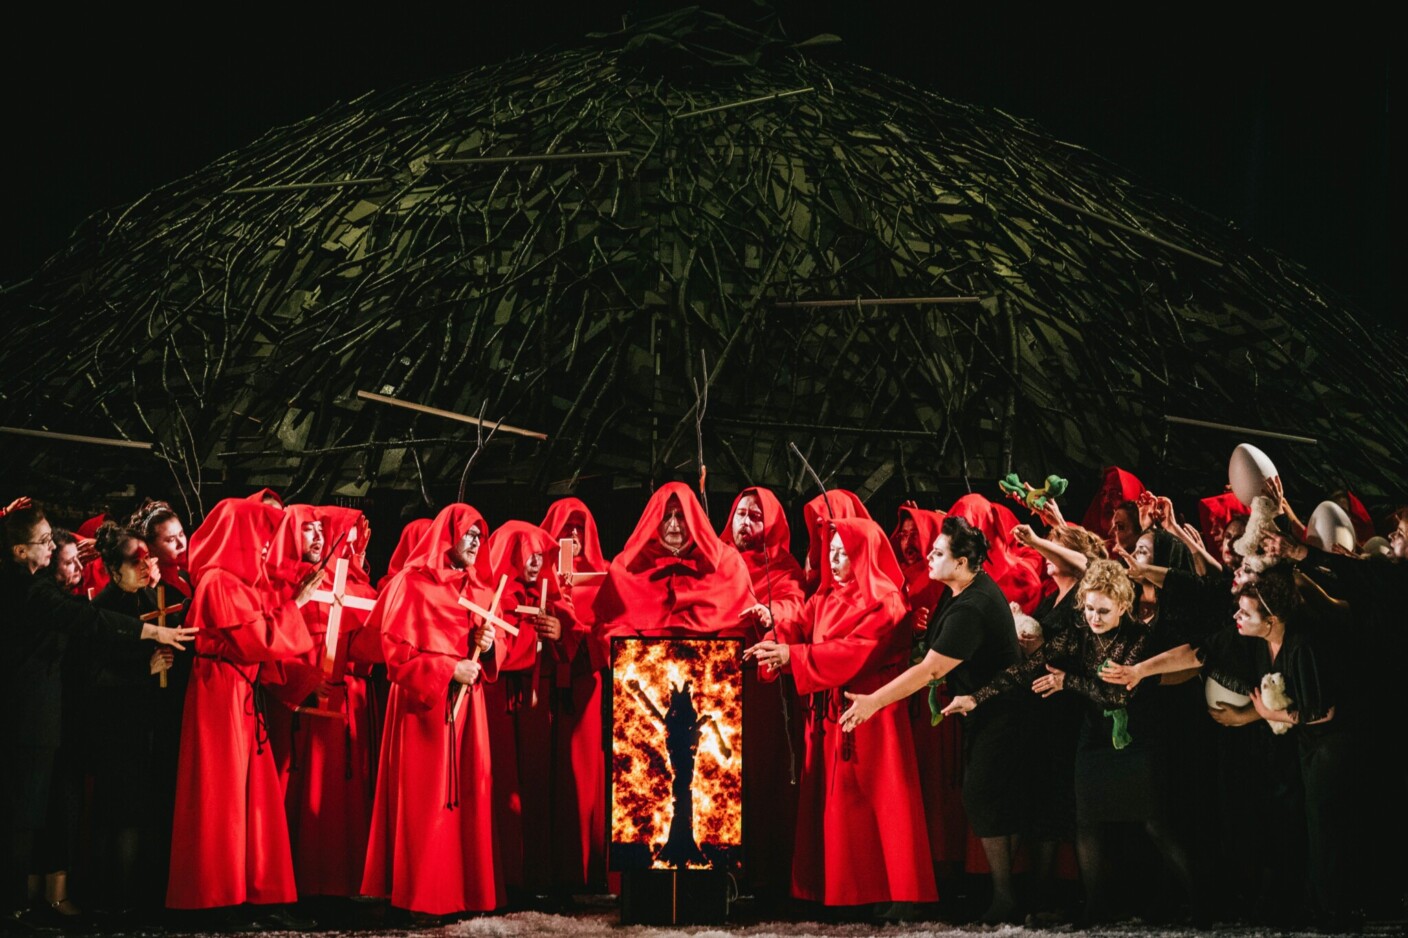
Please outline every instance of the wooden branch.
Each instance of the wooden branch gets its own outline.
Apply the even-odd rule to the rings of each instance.
[[[425,162],[429,166],[464,166],[554,162],[620,159],[631,156],[631,152],[626,150],[608,150],[583,152],[456,158],[430,159]]]
[[[477,418],[455,412],[418,404],[363,390],[357,390],[356,396],[363,399],[462,422],[478,426],[484,426],[518,435],[540,440],[548,440],[547,434],[516,427],[498,422],[484,421]]]
[[[808,86],[802,88],[790,90],[696,110],[674,115],[674,119],[684,119],[744,106],[772,101],[793,96],[814,92],[815,86]]]
[[[839,299],[835,298],[788,301],[775,301],[774,306],[779,309],[794,308],[848,308],[899,305],[927,305],[980,303],[984,297],[974,296],[931,297],[903,297]]]
[[[1061,206],[1078,214],[1119,230],[1151,242],[1168,249],[1219,268],[1224,266],[1222,262],[1108,217],[1081,207],[1059,198],[1041,193],[1036,193],[1038,198]]]
[[[307,190],[325,188],[338,188],[354,186],[378,184],[388,182],[383,178],[376,177],[372,178],[362,178],[339,181],[326,181],[256,186],[231,188],[223,191],[222,195],[253,194]]]
[[[5,426],[0,426],[0,433],[7,433],[16,435],[108,446],[149,451],[153,450],[153,444],[146,442],[89,436]]]
[[[1170,415],[1165,415],[1165,419],[1171,423],[1235,432],[1248,435],[1314,445],[1318,445],[1319,440],[1315,438],[1220,423]]]

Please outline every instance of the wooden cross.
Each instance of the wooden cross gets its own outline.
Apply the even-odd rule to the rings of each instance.
[[[157,601],[157,610],[140,616],[141,621],[147,622],[155,620],[158,627],[166,628],[166,615],[182,611],[185,603],[178,603],[173,606],[167,607],[165,601],[165,584],[160,584],[156,587]],[[163,669],[159,674],[159,687],[163,689],[168,688],[168,680],[167,669]]]
[[[346,607],[368,611],[374,607],[375,601],[367,598],[347,595],[346,590],[349,562],[347,555],[342,555],[336,561],[332,590],[315,590],[312,594],[312,601],[329,605],[322,670],[329,679],[335,677],[342,610]],[[347,540],[350,545],[355,542],[356,528],[347,531]]]
[[[564,582],[570,585],[578,581],[606,575],[605,572],[582,571],[578,572],[574,570],[573,541],[569,538],[559,539],[559,556],[557,569]]]
[[[535,607],[522,605],[516,606],[515,613],[521,616],[540,616],[546,614],[548,608],[546,598],[548,586],[545,577],[540,580],[540,588],[539,605]],[[537,651],[542,652],[542,641],[537,641]]]
[[[457,603],[484,619],[486,623],[493,623],[517,637],[519,630],[501,619],[497,614],[502,595],[507,583],[507,576],[502,574],[489,609],[485,610],[464,596],[458,598]],[[451,722],[456,721],[470,686],[461,684],[451,712]],[[482,652],[476,643],[469,659],[477,663]],[[473,628],[470,633],[472,641]]]

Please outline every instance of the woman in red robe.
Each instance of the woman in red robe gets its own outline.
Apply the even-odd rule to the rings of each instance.
[[[595,601],[595,616],[603,635],[687,638],[706,636],[744,636],[747,626],[743,613],[755,604],[748,572],[738,552],[718,539],[692,491],[683,483],[671,481],[655,492],[621,553],[612,561],[606,580]]]
[[[550,777],[552,761],[550,703],[553,687],[553,647],[561,637],[564,617],[571,620],[571,612],[543,565],[557,544],[544,529],[516,519],[497,529],[487,542],[492,583],[507,578],[500,604],[500,617],[520,630],[518,636],[505,636],[503,654],[498,663],[499,679],[484,690],[494,773],[494,815],[505,882],[510,891],[520,887],[540,895],[551,883]],[[545,597],[549,608],[540,614],[518,613],[519,608],[538,608]]]
[[[801,701],[790,678],[777,681],[777,671],[760,675],[756,667],[744,668],[743,736],[753,757],[743,760],[745,850],[744,876],[754,892],[784,898],[790,882],[791,854],[795,833],[796,791],[796,754],[803,746]],[[781,503],[768,488],[754,487],[742,490],[735,499],[720,537],[737,548],[747,567],[756,604],[749,611],[747,645],[777,636],[773,628],[795,629],[805,603],[802,569],[790,552],[791,532]]]
[[[803,506],[803,517],[809,540],[808,552],[804,569],[806,591],[809,596],[818,588],[826,562],[831,534],[830,525],[834,520],[846,518],[860,518],[871,520],[870,514],[858,496],[849,490],[834,488],[813,498]]]
[[[903,577],[882,529],[868,519],[840,518],[835,522],[829,561],[796,629],[780,629],[779,641],[759,643],[747,652],[763,666],[791,672],[801,693],[813,695],[798,813],[792,892],[798,898],[836,906],[937,901],[908,717],[903,708],[890,708],[845,735],[836,721],[845,706],[843,691],[863,693],[879,688],[907,667],[911,637],[902,624],[907,612],[902,590]]]
[[[180,750],[167,906],[183,910],[252,904],[292,903],[296,893],[287,827],[273,755],[266,741],[262,710],[256,687],[262,663],[305,653],[313,644],[298,606],[308,601],[314,586],[308,584],[287,601],[281,601],[267,580],[262,555],[280,522],[281,510],[240,499],[226,499],[217,504],[189,541],[189,565],[196,589],[185,625],[197,627],[196,654],[186,698]]]
[[[554,645],[557,693],[553,696],[552,725],[554,750],[552,851],[555,883],[566,890],[605,886],[605,768],[602,731],[602,676],[609,663],[607,643],[597,631],[591,613],[607,567],[599,542],[595,521],[585,503],[573,497],[552,503],[541,526],[556,540],[571,540],[573,553],[571,582],[558,570],[559,554],[552,553],[549,559],[555,581],[564,585],[571,599],[575,620]]]
[[[379,721],[371,698],[370,667],[382,661],[379,633],[362,629],[371,611],[341,606],[337,654],[330,674],[323,667],[331,605],[316,599],[305,607],[314,644],[309,660],[322,676],[315,700],[318,710],[342,714],[342,719],[302,716],[294,738],[296,771],[291,774],[286,799],[297,880],[301,896],[356,896],[360,889],[371,817]],[[332,592],[340,557],[348,562],[344,596],[373,601],[377,596],[359,559],[370,530],[361,511],[337,506],[316,509],[327,551],[340,544],[322,572],[319,589]]]
[[[504,904],[505,891],[495,854],[490,753],[483,684],[496,678],[501,647],[495,643],[493,629],[478,624],[458,601],[463,595],[486,609],[492,600],[487,552],[479,548],[488,527],[474,507],[453,503],[439,513],[402,569],[382,591],[366,627],[379,630],[392,686],[381,749],[371,829],[361,891],[366,896],[389,897],[393,906],[431,916],[492,909]],[[469,688],[457,715],[453,709],[461,687]],[[477,663],[470,654],[478,646],[483,656]]]

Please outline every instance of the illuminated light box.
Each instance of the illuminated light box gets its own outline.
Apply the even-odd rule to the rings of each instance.
[[[742,643],[736,639],[617,638],[612,641],[612,708],[610,869],[623,872],[650,870],[740,870],[742,847]]]

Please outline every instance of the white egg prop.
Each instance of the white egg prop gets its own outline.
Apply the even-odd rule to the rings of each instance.
[[[1250,696],[1236,693],[1211,678],[1204,678],[1205,699],[1209,708],[1218,708],[1223,706],[1236,707],[1242,707],[1250,703]]]
[[[1253,499],[1262,492],[1265,482],[1279,474],[1273,462],[1262,450],[1250,444],[1242,443],[1234,449],[1229,462],[1229,483],[1234,494],[1243,505],[1250,507]]]
[[[1333,551],[1336,546],[1352,552],[1356,547],[1356,538],[1352,520],[1340,505],[1332,501],[1327,500],[1320,503],[1311,514],[1306,524],[1306,533],[1308,541],[1326,551]]]

